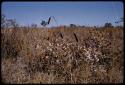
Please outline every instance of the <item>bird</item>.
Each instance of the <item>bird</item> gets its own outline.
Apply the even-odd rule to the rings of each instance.
[[[50,16],[47,22],[43,20],[42,21],[41,25],[45,27],[45,26],[50,24],[51,17]]]
[[[58,28],[58,24],[54,16],[50,16],[47,22],[44,20],[42,20],[41,25],[45,27],[46,26],[50,24],[50,22],[52,19],[53,18],[57,25]]]

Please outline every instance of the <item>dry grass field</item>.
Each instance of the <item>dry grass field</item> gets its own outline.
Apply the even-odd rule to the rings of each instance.
[[[100,29],[90,28],[69,28],[67,27],[65,28],[61,27],[63,28],[43,29],[29,29],[25,28],[15,29],[1,29],[1,72],[2,82],[6,84],[61,84],[85,84],[96,83],[94,84],[101,83],[123,83],[123,75],[124,70],[123,66],[124,58],[124,53],[123,49],[124,45],[123,40],[123,28],[104,28]]]

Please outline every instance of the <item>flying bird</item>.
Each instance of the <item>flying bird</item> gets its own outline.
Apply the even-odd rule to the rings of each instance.
[[[54,16],[50,16],[47,22],[44,20],[42,20],[41,25],[45,27],[45,26],[49,25],[52,19],[52,17],[55,21],[58,27],[58,24]]]

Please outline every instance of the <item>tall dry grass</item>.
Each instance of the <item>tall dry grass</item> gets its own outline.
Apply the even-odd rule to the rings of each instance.
[[[64,83],[77,84],[84,83],[82,84],[91,83],[123,83],[123,58],[124,60],[123,51],[123,29],[121,28],[106,28],[102,29],[86,28],[69,28],[37,29],[33,29],[22,28],[18,29],[1,29],[1,70],[2,82],[5,83],[20,84],[20,83],[24,84],[39,83],[44,83],[55,84]],[[76,42],[76,38],[73,34],[74,32],[78,40],[78,42]]]

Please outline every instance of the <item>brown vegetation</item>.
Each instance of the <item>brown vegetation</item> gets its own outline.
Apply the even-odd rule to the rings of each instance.
[[[20,83],[51,83],[53,84],[58,83],[56,84],[63,83],[71,83],[75,84],[82,83],[123,83],[123,57],[124,59],[123,52],[123,29],[121,28],[105,28],[101,29],[87,28],[67,28],[45,29],[31,29],[21,28],[19,29],[1,29],[1,70],[2,82],[5,83],[19,84]],[[75,32],[75,38],[74,36],[73,32],[74,34]],[[77,42],[76,40],[77,37]]]

